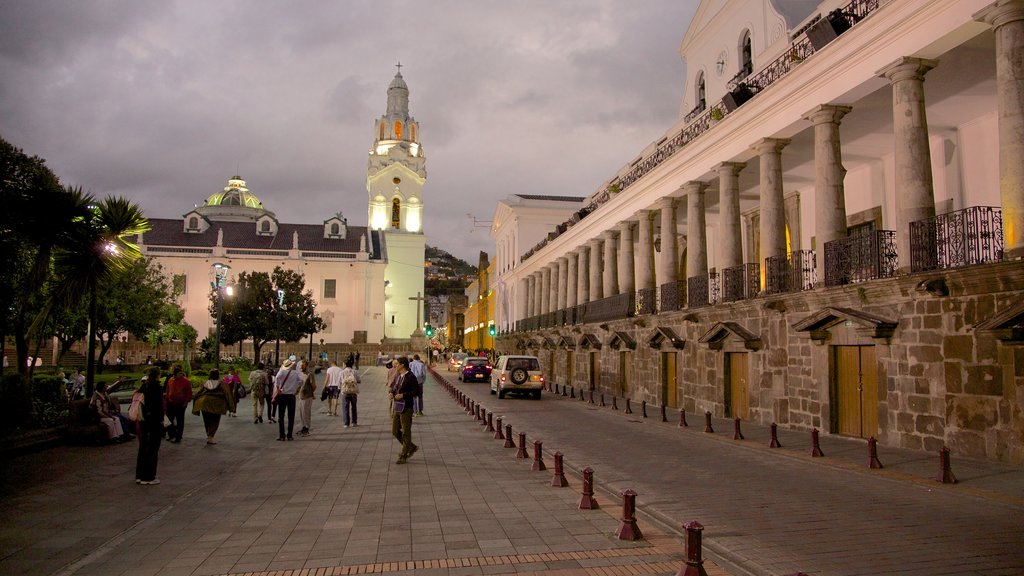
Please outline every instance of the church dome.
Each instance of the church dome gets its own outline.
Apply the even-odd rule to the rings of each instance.
[[[389,90],[395,89],[399,89],[408,90],[408,87],[399,71],[395,76],[389,86]]]
[[[249,208],[262,209],[263,205],[259,199],[246,188],[246,183],[240,176],[235,175],[228,182],[228,184],[222,191],[215,193],[208,197],[204,204],[206,206],[236,206]]]

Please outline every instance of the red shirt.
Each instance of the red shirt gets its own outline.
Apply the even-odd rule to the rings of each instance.
[[[167,383],[165,394],[168,403],[178,405],[186,405],[191,401],[193,396],[191,381],[182,374],[178,376],[170,378]]]

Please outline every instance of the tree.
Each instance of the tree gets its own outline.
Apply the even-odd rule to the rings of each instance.
[[[160,264],[150,259],[140,258],[123,269],[115,270],[100,281],[98,289],[95,333],[99,341],[100,349],[97,361],[102,367],[102,361],[118,333],[127,332],[141,339],[160,326],[168,312],[166,306],[174,303],[171,297],[171,289]]]
[[[80,302],[73,305],[61,307],[55,311],[51,318],[52,332],[59,342],[59,349],[56,364],[60,365],[64,356],[74,343],[85,338],[88,332],[88,310],[84,302]]]
[[[195,346],[198,335],[196,329],[184,321],[184,311],[176,301],[181,293],[181,289],[176,287],[172,289],[171,298],[162,303],[159,320],[156,326],[151,328],[146,335],[146,339],[150,346],[157,347],[167,342],[174,341],[182,343],[182,367],[186,374],[191,374],[191,352]]]

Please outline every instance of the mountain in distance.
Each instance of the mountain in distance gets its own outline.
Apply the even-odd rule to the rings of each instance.
[[[425,289],[428,296],[438,296],[454,294],[464,294],[466,287],[477,278],[477,268],[441,249],[427,245],[425,249]]]

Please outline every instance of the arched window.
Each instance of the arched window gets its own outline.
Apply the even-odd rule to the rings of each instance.
[[[189,220],[188,227],[191,229],[197,229],[198,227],[198,221],[197,217],[192,216]]]
[[[332,223],[330,229],[330,234],[333,235],[338,235],[339,233],[339,227],[338,223]]]
[[[395,139],[402,140],[402,125],[401,121],[394,121],[394,127]]]
[[[749,76],[753,72],[751,36],[749,31],[744,31],[740,44],[740,54],[741,72],[743,73],[743,77]]]
[[[393,228],[400,229],[400,211],[401,203],[400,199],[396,197],[392,202],[392,212],[391,223]]]
[[[410,124],[409,128],[410,136],[410,140],[415,142],[416,140],[416,125],[414,124]]]
[[[269,233],[271,230],[271,228],[269,220],[265,220],[261,222],[260,230],[264,233]]]
[[[704,73],[702,71],[698,76],[696,88],[696,100],[697,104],[696,108],[703,111],[706,107],[706,85]]]

